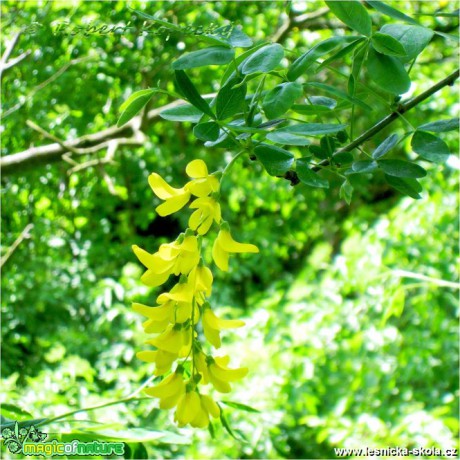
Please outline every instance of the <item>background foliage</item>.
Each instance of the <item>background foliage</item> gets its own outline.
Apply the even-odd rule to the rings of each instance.
[[[313,189],[268,176],[256,162],[236,163],[222,191],[224,216],[238,237],[261,247],[261,255],[234,260],[230,273],[217,279],[212,301],[220,312],[244,318],[248,326],[226,336],[224,349],[250,368],[250,374],[228,398],[258,409],[258,414],[228,407],[227,413],[238,442],[218,426],[213,441],[209,433],[175,428],[170,414],[158,411],[154,400],[140,400],[75,415],[79,422],[59,422],[45,428],[66,437],[127,440],[132,458],[334,458],[333,447],[392,446],[455,448],[458,437],[458,217],[458,161],[452,156],[445,165],[422,164],[430,172],[421,182],[425,190],[420,201],[404,198],[378,177],[356,188],[350,207],[338,195],[338,190]],[[131,251],[131,243],[153,250],[162,242],[170,241],[185,227],[188,217],[184,211],[169,218],[158,218],[153,209],[158,204],[147,184],[148,174],[155,170],[175,184],[183,183],[185,164],[195,158],[204,158],[212,171],[224,166],[235,152],[206,148],[192,136],[191,124],[156,119],[141,126],[146,138],[139,146],[119,146],[113,161],[75,171],[64,161],[37,164],[2,177],[2,257],[29,223],[32,229],[4,264],[2,282],[2,401],[7,404],[1,414],[12,419],[28,419],[13,407],[20,407],[38,419],[127,397],[151,375],[152,369],[133,356],[142,346],[141,319],[130,310],[132,300],[149,303],[156,295],[137,281],[142,271]],[[66,141],[116,125],[120,106],[132,92],[157,85],[171,90],[171,62],[183,51],[199,49],[197,34],[145,34],[141,21],[128,6],[182,25],[239,24],[255,43],[276,39],[291,51],[290,62],[318,40],[345,33],[345,27],[319,2],[286,4],[282,2],[130,2],[2,2],[2,46],[21,29],[13,57],[27,52],[27,57],[3,73],[2,157],[51,142],[26,122],[30,120],[58,138]],[[435,36],[411,74],[414,94],[426,89],[455,69],[456,42]],[[455,2],[397,2],[390,4],[444,34],[457,30],[458,19],[448,15],[459,5]],[[449,86],[405,117],[414,125],[458,115],[458,93]],[[57,24],[125,24],[130,21],[133,28],[120,33],[56,35]],[[205,66],[189,73],[203,94],[216,91],[223,69]],[[327,73],[327,83],[342,88],[351,60],[346,58]],[[172,101],[168,95],[155,94],[148,108],[160,107]],[[458,132],[442,135],[452,152],[458,151]],[[376,145],[392,132],[403,133],[399,120],[374,140]],[[369,116],[356,117],[356,133],[369,128]],[[369,10],[377,27],[394,20]],[[409,140],[398,147],[398,155],[410,154]],[[294,21],[305,14],[312,16],[304,23]],[[385,106],[371,100],[382,114]],[[103,159],[104,151],[89,157]]]

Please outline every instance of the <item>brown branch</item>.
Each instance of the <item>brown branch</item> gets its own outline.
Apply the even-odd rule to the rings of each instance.
[[[122,144],[124,139],[138,135],[141,121],[141,117],[137,116],[124,126],[120,127],[113,126],[99,132],[93,134],[85,135],[73,140],[65,141],[64,146],[58,142],[37,147],[33,147],[24,151],[5,156],[0,159],[0,172],[5,176],[15,173],[22,172],[26,169],[37,166],[62,160],[64,154],[69,153],[69,149],[86,149],[83,154],[90,154],[107,147],[107,141],[114,139],[118,139]],[[147,113],[147,120],[151,122],[159,118],[159,113],[166,109],[176,107],[184,103],[182,100],[177,100],[159,108],[151,110]],[[205,97],[212,96],[214,95],[205,95]]]
[[[460,75],[460,70],[458,69],[447,77],[419,95],[413,98],[399,104],[398,108],[375,124],[373,126],[347,145],[335,152],[332,157],[351,151],[370,139],[402,115],[412,109],[444,87],[453,85]],[[284,178],[290,181],[292,185],[297,185],[300,181],[296,172],[291,170],[284,175]],[[323,160],[318,165],[311,168],[315,173],[330,164],[329,160]]]
[[[317,20],[325,16],[329,12],[329,8],[323,8],[319,10],[312,13],[307,13],[300,15],[295,15],[289,14],[289,18],[275,33],[273,37],[273,41],[278,43],[282,43],[294,28],[308,28],[309,30],[313,30],[329,28],[330,25]]]

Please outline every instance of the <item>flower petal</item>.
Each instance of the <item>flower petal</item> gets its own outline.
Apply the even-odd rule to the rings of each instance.
[[[170,397],[179,392],[184,388],[184,383],[182,375],[174,373],[170,375],[164,379],[158,384],[156,386],[145,389],[145,393],[151,396],[162,398]]]
[[[188,202],[191,194],[187,191],[183,192],[185,193],[170,198],[156,208],[156,212],[162,217],[167,216],[176,212],[183,208]]]
[[[180,399],[184,393],[185,391],[185,385],[183,389],[180,392],[176,393],[170,397],[160,399],[160,403],[159,407],[162,409],[171,409],[177,405]]]
[[[216,238],[213,245],[212,254],[213,259],[217,266],[217,267],[223,271],[228,271],[229,253],[222,249],[221,245],[219,243],[219,238]]]
[[[246,376],[248,372],[248,368],[239,368],[233,369],[223,368],[214,363],[209,365],[209,371],[211,375],[220,380],[228,382],[238,380]]]
[[[210,371],[209,374],[210,380],[212,384],[217,391],[221,393],[228,393],[231,391],[231,387],[229,383],[216,378]]]
[[[216,348],[220,348],[221,344],[221,341],[219,331],[217,328],[213,328],[208,321],[209,315],[206,313],[210,311],[208,308],[204,313],[203,316],[203,331],[206,339]]]
[[[169,328],[157,337],[156,337],[147,342],[153,345],[162,350],[172,353],[179,354],[179,352],[184,345],[182,331],[177,330],[175,329]]]
[[[258,253],[259,249],[254,244],[240,243],[235,241],[229,232],[225,230],[221,230],[217,238],[221,246],[225,251],[235,253]]]
[[[165,200],[183,193],[183,189],[177,189],[170,186],[161,176],[156,173],[151,173],[148,178],[148,182],[156,196],[163,200]]]
[[[186,188],[195,196],[200,197],[206,197],[212,193],[218,191],[220,186],[219,181],[215,176],[206,176],[208,177],[194,179],[186,184]]]
[[[176,411],[175,416],[179,424],[185,425],[191,422],[197,415],[201,408],[200,399],[198,395],[195,391],[190,391],[181,397]]]
[[[201,407],[198,413],[194,419],[190,422],[191,426],[198,428],[204,428],[208,427],[209,423],[209,417],[207,411],[205,410]]]
[[[238,328],[243,326],[246,324],[240,320],[228,320],[222,319],[216,316],[210,308],[206,308],[203,317],[203,322],[206,321],[210,327],[217,330],[234,328]]]
[[[220,414],[220,409],[216,402],[209,396],[207,395],[200,395],[201,403],[202,407],[214,418],[219,418]]]
[[[136,245],[132,245],[132,249],[138,259],[146,268],[150,268],[151,266],[155,265],[155,260],[154,255],[149,253],[143,249]]]
[[[206,165],[204,161],[200,159],[196,159],[187,164],[186,168],[186,172],[189,177],[194,178],[202,178],[208,176],[208,170]]]
[[[199,353],[194,354],[194,363],[196,367],[197,370],[202,374],[202,378],[200,382],[200,384],[207,384],[209,381],[209,375],[208,368],[206,363],[206,359],[204,353],[200,351]]]
[[[147,270],[141,277],[141,282],[147,286],[152,287],[156,287],[161,285],[165,283],[169,277],[170,273],[167,273],[169,272],[159,274],[155,273],[151,270]]]

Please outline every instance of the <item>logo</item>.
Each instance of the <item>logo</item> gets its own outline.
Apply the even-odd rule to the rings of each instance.
[[[80,455],[116,455],[120,456],[124,454],[124,443],[120,442],[102,442],[98,441],[86,442],[82,442],[76,439],[66,443],[57,441],[56,439],[44,442],[48,435],[38,430],[35,426],[23,427],[20,428],[17,420],[13,426],[4,428],[1,432],[5,446],[12,454],[22,454],[28,456]]]

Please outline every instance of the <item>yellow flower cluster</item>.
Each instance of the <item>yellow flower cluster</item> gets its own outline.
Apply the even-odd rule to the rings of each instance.
[[[207,427],[211,417],[218,418],[220,414],[220,407],[210,396],[201,393],[199,385],[211,384],[217,392],[226,393],[231,391],[230,383],[247,375],[247,368],[229,369],[229,356],[214,357],[205,353],[198,330],[202,330],[205,339],[215,348],[221,348],[220,330],[244,326],[244,321],[221,319],[214,313],[208,300],[212,291],[213,276],[211,270],[204,264],[201,252],[203,235],[207,234],[214,222],[221,227],[213,244],[212,256],[217,267],[224,271],[229,271],[229,253],[258,253],[258,248],[251,244],[239,243],[233,239],[228,224],[222,221],[220,205],[218,201],[220,185],[218,174],[210,174],[203,160],[194,160],[187,165],[186,172],[191,179],[183,188],[172,188],[159,174],[153,173],[149,176],[149,183],[153,191],[164,202],[155,209],[160,216],[167,216],[182,209],[195,196],[189,207],[194,210],[189,219],[189,228],[171,243],[161,245],[156,253],[152,254],[135,245],[132,250],[146,269],[140,280],[147,286],[154,287],[162,285],[173,275],[180,278],[170,291],[161,293],[156,300],[157,305],[153,307],[137,303],[133,303],[134,310],[148,318],[143,324],[145,332],[157,335],[146,343],[155,346],[153,350],[141,351],[137,355],[141,360],[155,364],[154,374],[158,376],[168,375],[159,383],[145,390],[148,395],[159,398],[160,408],[169,409],[176,407],[175,420],[180,426],[190,424],[195,427]],[[177,361],[176,369],[172,372],[172,365]]]

